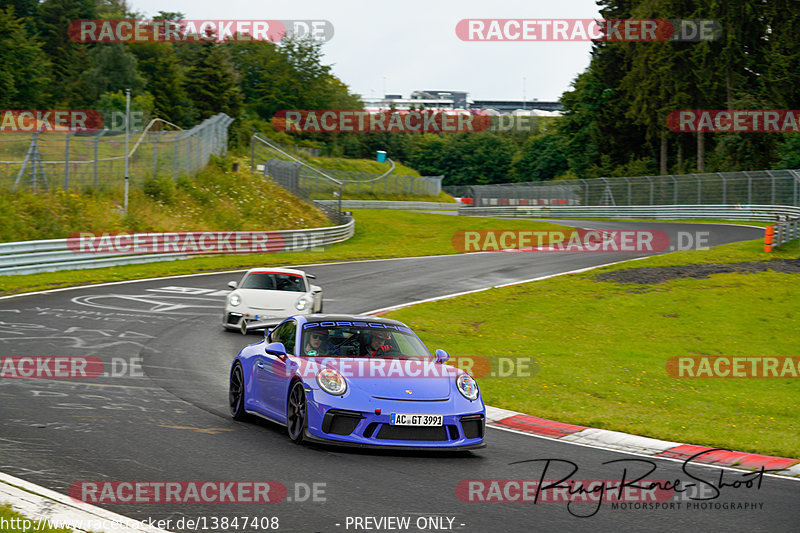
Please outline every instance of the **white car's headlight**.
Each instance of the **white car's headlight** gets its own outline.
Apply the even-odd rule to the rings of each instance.
[[[304,310],[308,307],[310,303],[307,297],[303,296],[298,299],[295,305],[296,309],[300,311]]]
[[[326,392],[333,395],[341,395],[345,393],[347,389],[347,385],[345,380],[336,370],[329,368],[323,368],[318,373],[316,379],[321,388]]]
[[[476,400],[479,393],[477,382],[468,374],[464,373],[459,375],[456,380],[456,385],[460,393],[469,400]]]
[[[235,294],[230,295],[229,300],[228,300],[230,305],[235,307],[239,305],[241,303],[241,299],[239,295],[234,293]]]

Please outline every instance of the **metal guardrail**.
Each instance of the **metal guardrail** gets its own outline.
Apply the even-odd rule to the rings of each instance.
[[[48,240],[0,243],[0,275],[16,275],[65,270],[108,267],[168,260],[184,259],[201,255],[192,253],[153,253],[143,254],[103,253],[91,254],[72,251],[68,245],[68,239],[53,239]],[[350,217],[345,224],[333,227],[275,231],[269,233],[280,234],[283,238],[284,245],[281,251],[286,252],[308,249],[310,243],[315,247],[343,242],[353,236],[356,222]],[[161,233],[160,236],[165,237],[180,233]],[[131,234],[146,236],[151,234]]]
[[[458,210],[460,204],[456,203],[438,202],[410,201],[393,201],[371,200],[341,200],[341,207],[344,209],[390,209],[413,210]],[[336,206],[340,203],[335,200],[316,200],[314,203],[331,206]]]
[[[787,243],[800,238],[800,218],[789,221],[780,223],[773,226],[772,240],[771,245],[769,250],[767,250],[765,246],[765,251],[769,251],[773,248]],[[766,235],[770,235],[769,229]],[[765,235],[765,245],[767,240]]]
[[[459,207],[459,215],[468,216],[543,218],[647,218],[667,220],[704,218],[741,221],[777,221],[800,217],[800,207],[773,205],[658,205],[654,206],[529,206]]]

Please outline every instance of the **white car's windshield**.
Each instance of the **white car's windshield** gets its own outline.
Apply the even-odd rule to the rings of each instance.
[[[381,357],[411,359],[431,359],[432,357],[418,337],[407,327],[388,324],[357,322],[319,322],[304,324],[302,339],[301,355],[312,356],[357,357]]]
[[[246,289],[276,290],[280,291],[307,292],[304,281],[302,276],[295,274],[267,272],[252,272],[244,280],[240,288]]]

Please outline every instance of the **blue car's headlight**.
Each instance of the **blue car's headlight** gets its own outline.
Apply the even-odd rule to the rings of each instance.
[[[239,295],[237,294],[232,294],[229,298],[229,304],[234,307],[237,306],[241,303],[241,299]]]
[[[464,373],[459,375],[456,380],[456,385],[460,393],[469,400],[476,400],[479,393],[477,382],[468,374]]]
[[[347,385],[345,380],[336,370],[329,368],[323,368],[318,373],[316,378],[319,385],[325,392],[334,395],[341,395],[345,393],[347,389]]]

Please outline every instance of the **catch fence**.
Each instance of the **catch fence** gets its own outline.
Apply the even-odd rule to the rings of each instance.
[[[77,132],[5,133],[0,136],[0,189],[13,190],[27,189],[33,191],[62,189],[66,190],[87,188],[102,189],[122,186],[124,178],[125,152],[125,130],[101,130],[90,132]],[[146,177],[165,176],[176,180],[180,174],[193,175],[207,165],[211,154],[223,156],[227,151],[228,129],[233,119],[225,114],[218,114],[187,130],[168,131],[163,129],[165,122],[154,119],[144,130],[128,132],[130,186],[142,186]]]
[[[716,173],[584,179],[485,185],[476,185],[457,191],[459,196],[470,198],[475,207],[502,205],[537,206],[629,206],[662,205],[779,205],[800,206],[800,173],[796,170],[768,170]]]

